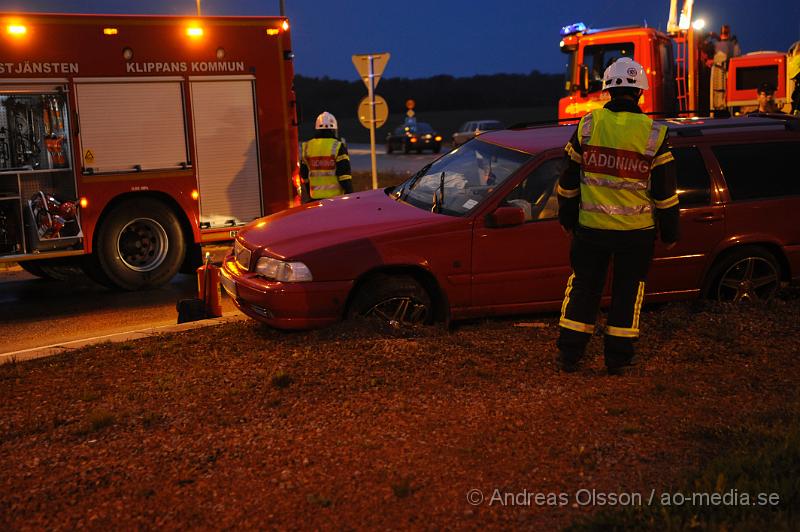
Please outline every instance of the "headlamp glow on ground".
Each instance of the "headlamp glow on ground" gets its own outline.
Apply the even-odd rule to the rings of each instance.
[[[256,266],[256,273],[267,278],[283,282],[305,282],[312,281],[312,274],[306,265],[301,262],[287,262],[267,257],[260,257]]]

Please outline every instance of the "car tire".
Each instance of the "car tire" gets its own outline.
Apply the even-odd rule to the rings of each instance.
[[[405,142],[403,146],[403,150],[404,154],[408,154],[411,152],[411,148],[409,143]]]
[[[180,222],[173,210],[160,201],[150,198],[129,200],[114,207],[102,223],[97,233],[94,253],[100,275],[95,280],[106,278],[111,285],[126,291],[154,288],[169,282],[179,271],[185,257],[186,243]]]
[[[430,296],[423,286],[411,276],[403,275],[376,275],[364,283],[357,292],[350,306],[347,317],[351,318],[360,317],[376,318],[395,328],[403,328],[432,323],[434,315],[432,300]]]
[[[388,142],[387,140],[386,147],[386,153],[388,154],[392,154],[394,150],[393,149],[391,142]]]
[[[441,145],[436,145],[432,150],[433,154],[434,152],[435,154],[440,153],[441,149]]]
[[[709,276],[710,281],[706,290],[706,295],[713,300],[730,302],[753,301],[765,301],[771,299],[775,294],[780,286],[781,280],[781,267],[776,257],[770,251],[758,246],[746,246],[736,250],[720,259],[713,267]]]

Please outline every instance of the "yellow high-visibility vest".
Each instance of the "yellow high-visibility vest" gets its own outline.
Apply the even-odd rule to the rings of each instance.
[[[579,225],[590,228],[613,230],[636,230],[654,227],[653,207],[665,208],[655,204],[649,193],[651,169],[672,159],[671,153],[665,153],[656,160],[655,155],[664,141],[667,131],[667,127],[656,124],[644,114],[625,112],[614,112],[604,108],[595,110],[583,117],[578,125],[578,136],[582,149],[582,154],[570,153],[573,159],[580,159],[581,168]]]
[[[309,188],[311,199],[324,199],[340,195],[344,193],[336,174],[336,161],[341,142],[333,138],[315,138],[303,143],[302,148],[302,158],[309,171]]]

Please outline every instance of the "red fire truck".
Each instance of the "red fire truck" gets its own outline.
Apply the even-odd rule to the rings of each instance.
[[[676,1],[672,0],[667,33],[651,28],[635,26],[605,29],[589,29],[581,22],[562,28],[560,48],[568,57],[565,85],[566,94],[559,102],[559,119],[579,118],[590,111],[603,106],[610,97],[601,90],[602,73],[609,64],[620,57],[631,57],[645,67],[650,87],[639,102],[643,112],[668,116],[707,116],[711,114],[732,115],[757,108],[757,89],[764,81],[775,88],[775,101],[786,113],[790,110],[793,85],[787,67],[787,54],[779,52],[755,52],[731,58],[715,58],[713,52],[705,56],[708,34],[696,29],[691,22],[692,0],[685,0],[679,16],[676,7]]]
[[[127,290],[155,287],[198,264],[201,244],[231,240],[240,225],[289,206],[296,196],[294,185],[298,172],[298,136],[293,85],[293,61],[288,20],[280,17],[204,17],[17,14],[0,14],[0,262],[19,262],[24,269],[45,277],[56,265],[78,264],[96,281]]]

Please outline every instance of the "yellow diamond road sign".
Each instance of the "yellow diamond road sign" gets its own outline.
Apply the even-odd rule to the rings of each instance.
[[[372,58],[373,82],[373,88],[377,87],[378,83],[390,57],[390,53],[379,53],[377,54],[356,54],[352,56],[353,63],[361,78],[369,90],[369,70],[370,58]]]

